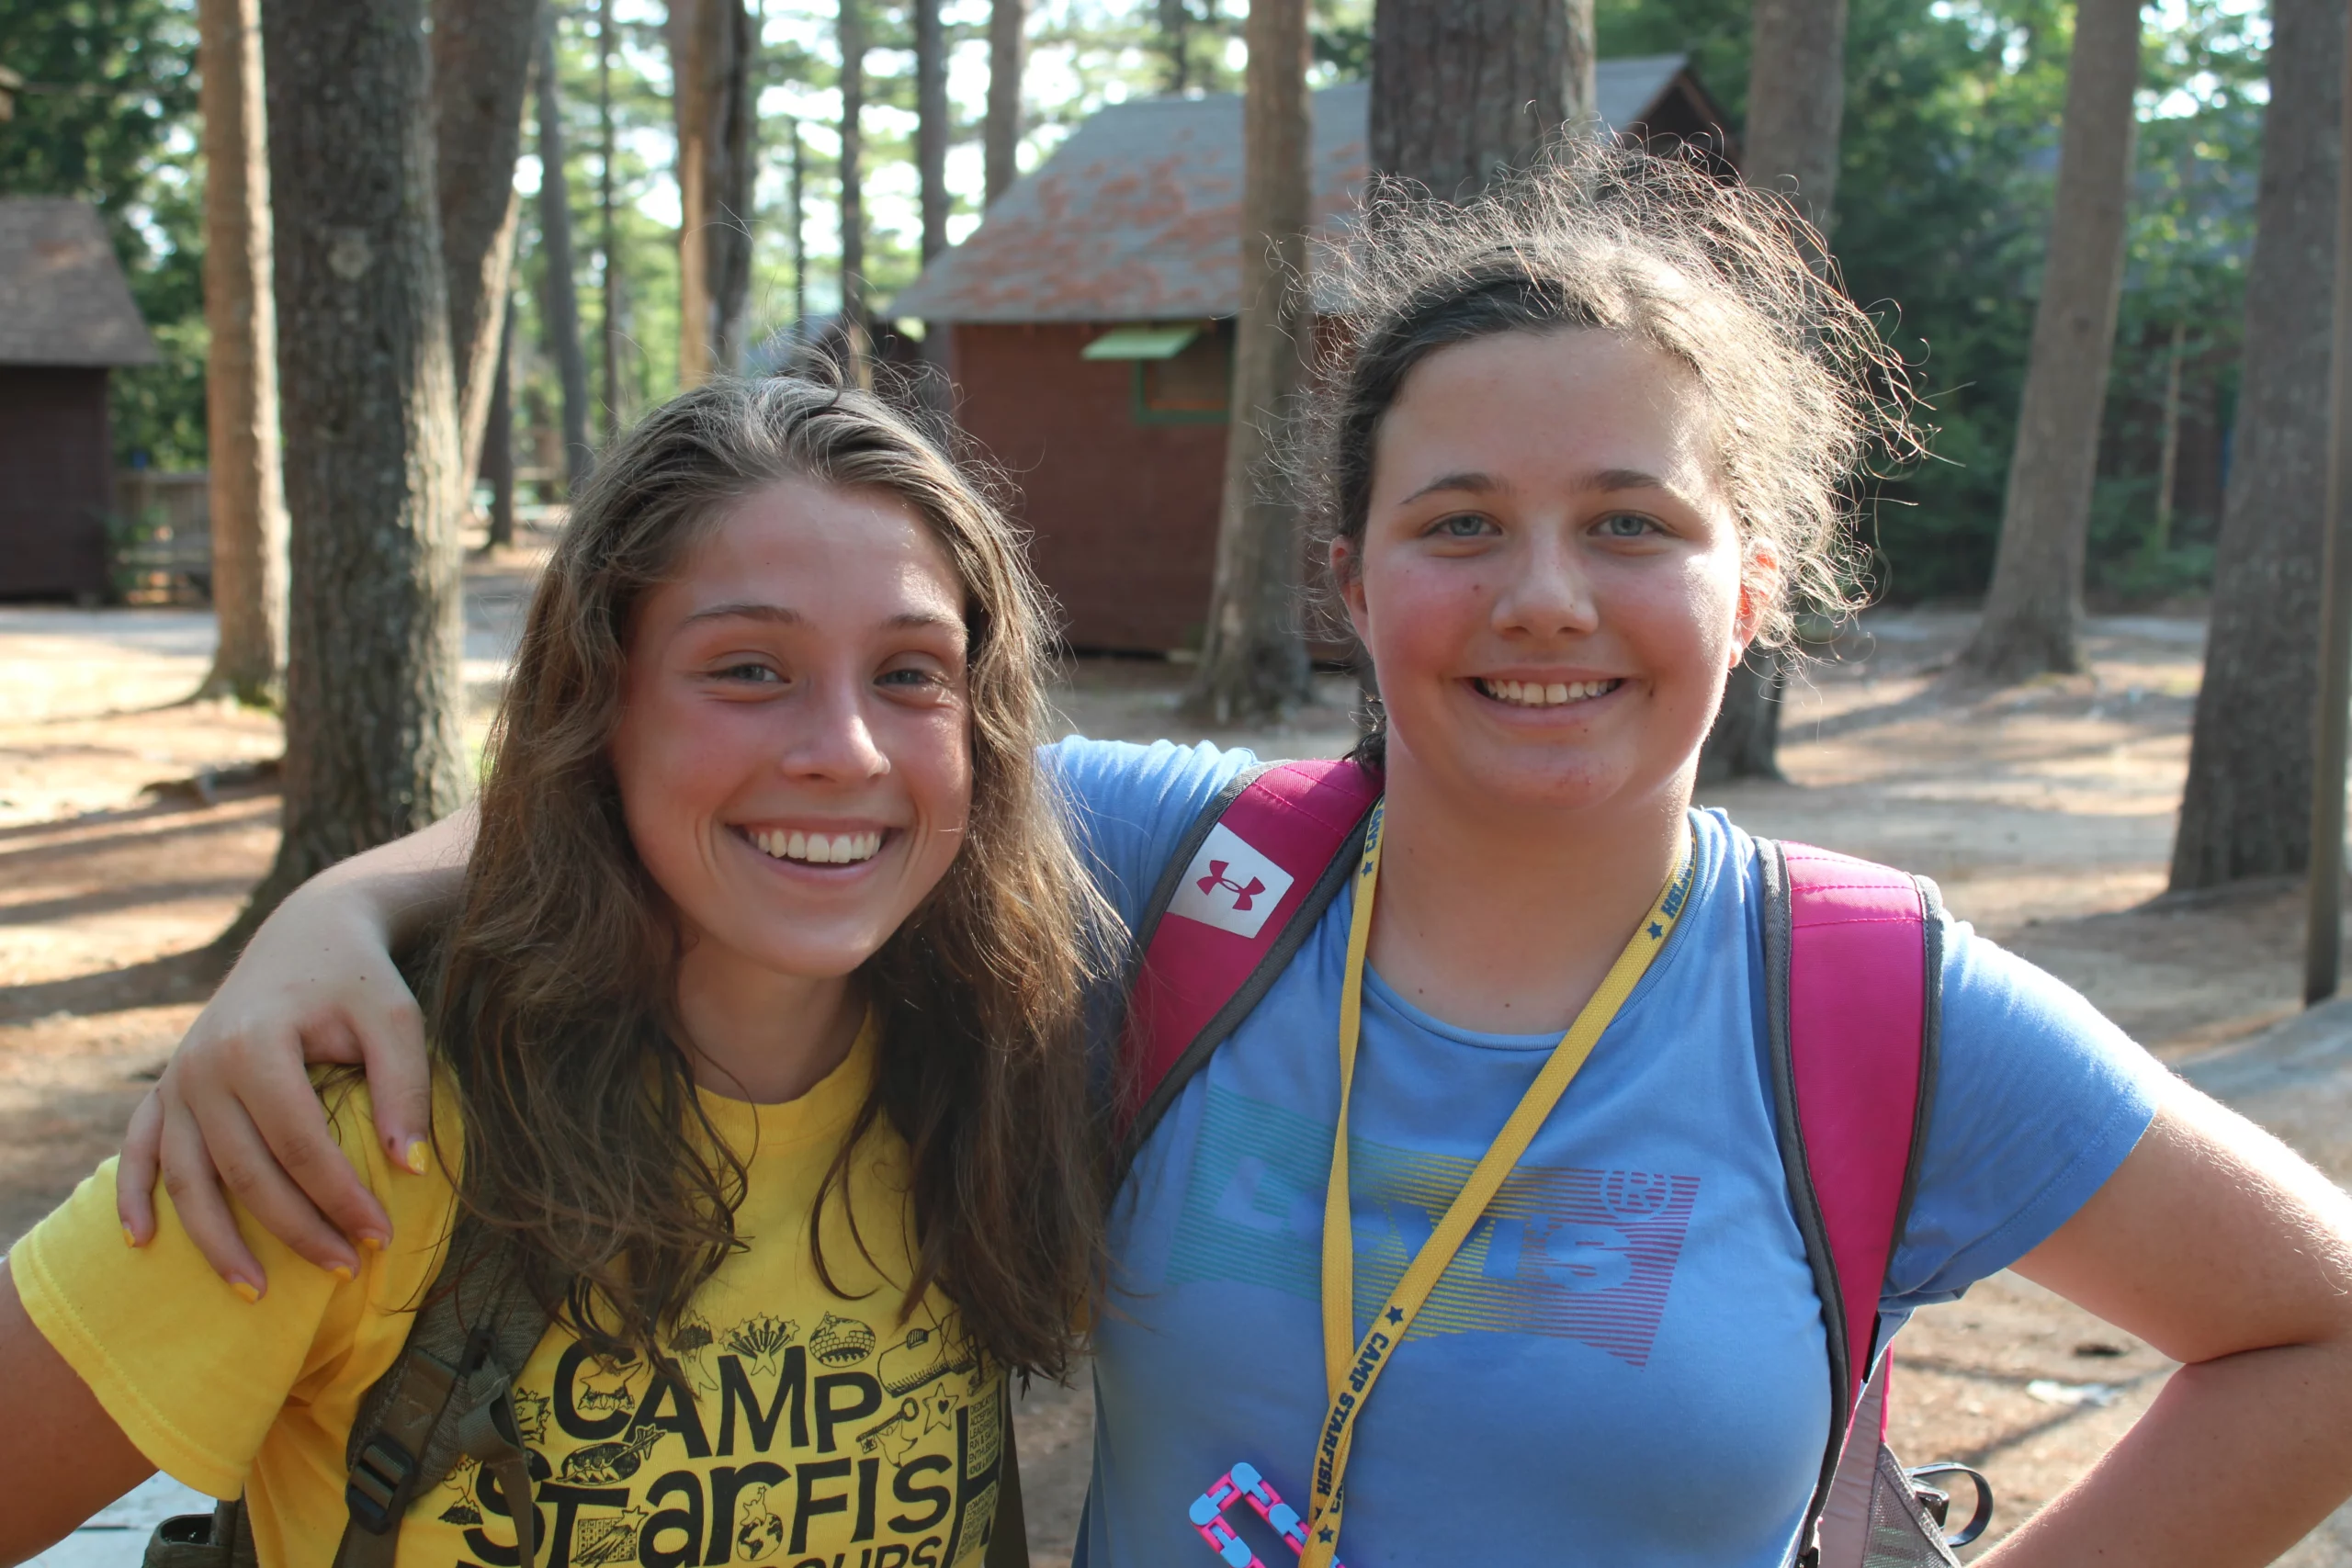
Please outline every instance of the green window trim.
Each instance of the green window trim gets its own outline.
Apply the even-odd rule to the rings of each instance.
[[[1200,324],[1117,327],[1087,344],[1081,351],[1081,358],[1091,361],[1114,360],[1142,361],[1171,359],[1201,335]]]

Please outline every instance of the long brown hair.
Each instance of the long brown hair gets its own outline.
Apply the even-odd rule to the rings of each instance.
[[[634,609],[736,502],[786,478],[888,492],[923,522],[950,558],[966,594],[973,795],[962,850],[939,886],[864,968],[881,1037],[875,1084],[816,1201],[845,1193],[853,1152],[886,1119],[911,1151],[914,1265],[902,1312],[936,1282],[957,1306],[957,1329],[1008,1367],[1061,1376],[1100,1250],[1100,1165],[1086,1089],[1080,1002],[1110,918],[1074,853],[1036,754],[1045,718],[1045,617],[1015,531],[936,445],[872,395],[781,378],[712,381],[656,410],[605,455],[581,493],[535,595],[493,735],[461,908],[442,945],[432,1031],[463,1110],[462,1204],[519,1249],[526,1277],[594,1351],[656,1359],[692,1296],[732,1250],[745,1168],[701,1112],[673,1015],[680,928],[631,845],[607,749],[621,714],[623,663]]]

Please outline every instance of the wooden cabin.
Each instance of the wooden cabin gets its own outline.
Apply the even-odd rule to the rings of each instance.
[[[93,603],[107,591],[105,521],[116,503],[107,378],[115,367],[155,363],[158,356],[96,209],[86,203],[63,197],[0,198],[0,599],[69,598]]]
[[[1162,651],[1198,645],[1209,593],[1222,487],[1233,316],[1238,311],[1243,145],[1238,95],[1132,101],[1094,114],[1039,168],[1005,191],[966,243],[941,254],[888,309],[946,334],[959,423],[1016,481],[1039,572],[1065,611],[1067,640],[1080,650]],[[1723,142],[1723,117],[1679,54],[1600,62],[1596,72],[1600,117],[1622,135]],[[1368,87],[1353,83],[1314,94],[1313,212],[1318,227],[1351,209],[1367,177]]]

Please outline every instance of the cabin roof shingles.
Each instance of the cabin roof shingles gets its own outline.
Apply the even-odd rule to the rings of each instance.
[[[86,202],[61,197],[0,198],[0,365],[91,367],[153,364],[158,355],[96,211]]]
[[[1243,170],[1240,97],[1230,94],[1133,101],[1106,107],[1084,121],[1046,163],[1005,191],[969,238],[938,256],[889,306],[894,315],[961,321],[1100,321],[1234,315],[1239,305],[1239,211]],[[1313,219],[1320,230],[1351,209],[1368,176],[1368,86],[1351,83],[1314,93],[1310,178]],[[1596,72],[1598,106],[1603,122],[1620,128],[1639,122],[1685,70],[1685,56],[1675,54],[1600,62]]]

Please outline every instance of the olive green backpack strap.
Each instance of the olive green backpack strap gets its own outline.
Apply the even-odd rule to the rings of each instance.
[[[476,1224],[462,1221],[398,1357],[363,1398],[347,1443],[346,1525],[334,1561],[334,1568],[393,1568],[401,1518],[413,1502],[440,1483],[463,1460],[473,1459],[495,1480],[514,1518],[524,1564],[537,1555],[534,1485],[512,1403],[512,1385],[547,1330],[549,1316],[514,1268],[514,1252]],[[159,1525],[146,1547],[145,1568],[259,1568],[242,1502],[226,1502],[209,1515],[178,1516]]]
[[[161,1522],[150,1537],[143,1558],[144,1568],[259,1568],[241,1501],[217,1502],[213,1513],[171,1517]]]
[[[460,1220],[446,1258],[398,1358],[364,1397],[347,1443],[346,1524],[333,1568],[393,1568],[401,1520],[411,1505],[470,1458],[496,1481],[515,1527],[521,1562],[535,1561],[537,1519],[533,1482],[513,1404],[513,1384],[549,1325],[548,1314],[522,1277],[514,1249],[478,1224]]]

